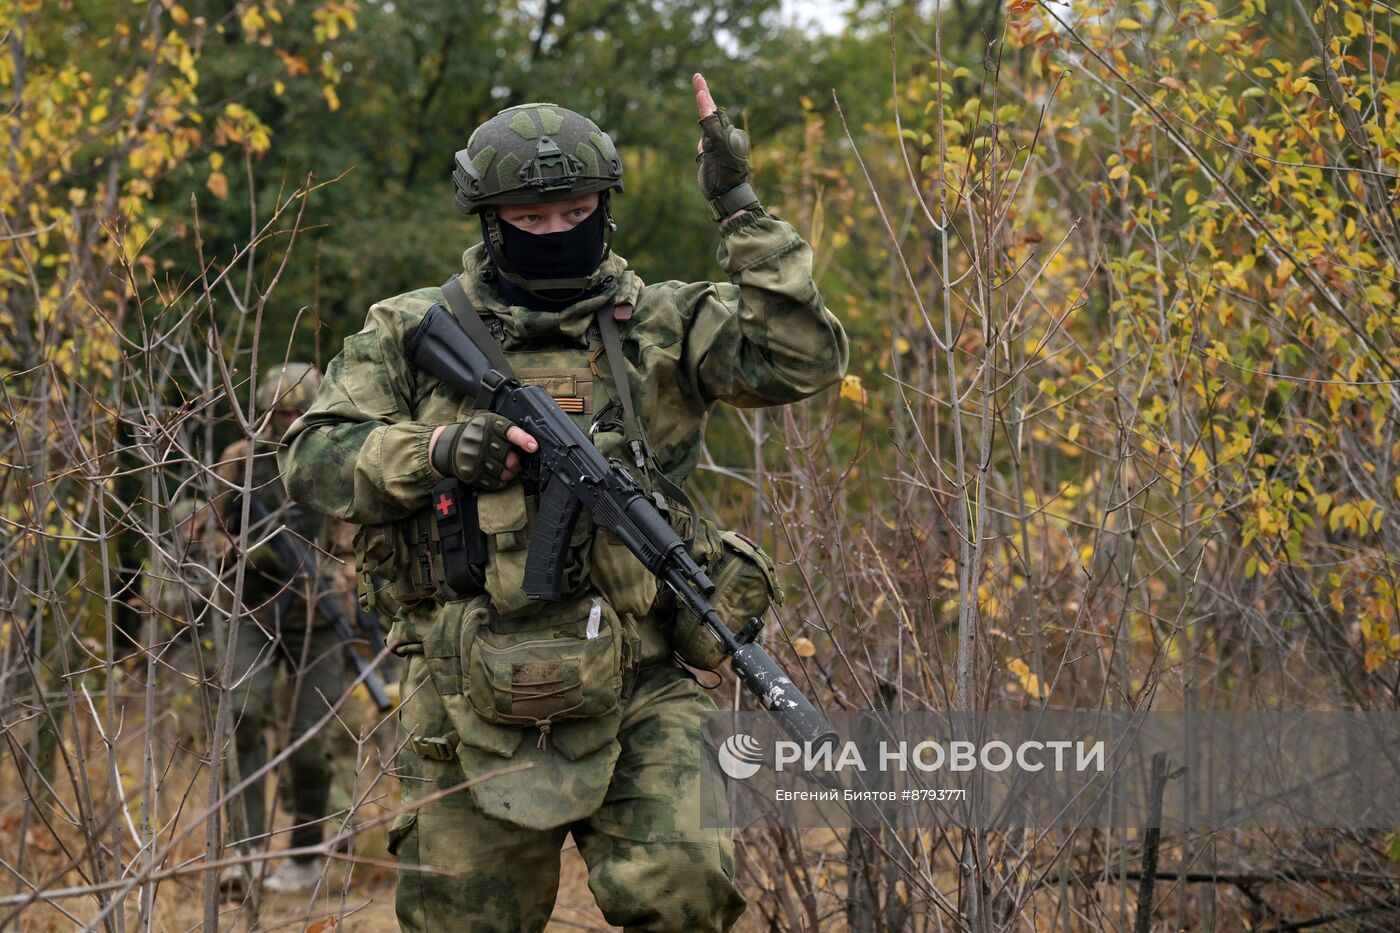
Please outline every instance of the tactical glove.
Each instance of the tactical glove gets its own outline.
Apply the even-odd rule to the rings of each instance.
[[[475,412],[468,420],[447,426],[438,437],[431,452],[431,462],[434,469],[443,476],[455,476],[475,488],[493,490],[499,487],[510,445],[505,436],[513,423],[503,416],[487,411]]]
[[[724,110],[718,109],[698,122],[702,130],[702,150],[697,157],[699,182],[702,192],[709,201],[714,219],[719,221],[739,211],[759,207],[759,200],[748,182],[749,137],[745,131],[733,126]]]

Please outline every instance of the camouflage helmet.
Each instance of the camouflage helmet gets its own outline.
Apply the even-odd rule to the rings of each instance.
[[[455,154],[454,180],[458,207],[470,215],[492,205],[525,204],[622,189],[622,165],[611,139],[586,117],[552,103],[527,103],[503,110],[475,130],[464,148]]]
[[[303,411],[309,407],[321,385],[321,373],[314,365],[305,363],[288,363],[282,366],[275,367],[265,374],[258,386],[255,400],[260,411],[265,411],[274,408]]]

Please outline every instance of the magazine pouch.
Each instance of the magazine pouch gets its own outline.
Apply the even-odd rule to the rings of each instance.
[[[701,522],[697,534],[697,551],[708,552],[708,573],[716,587],[709,599],[732,631],[739,632],[752,616],[761,618],[772,604],[782,605],[783,594],[777,582],[774,561],[756,543],[738,532],[719,532],[706,522]],[[673,631],[673,648],[682,661],[695,668],[717,670],[726,659],[718,638],[683,608],[676,613]],[[703,535],[708,538],[708,547],[701,547],[698,538]]]

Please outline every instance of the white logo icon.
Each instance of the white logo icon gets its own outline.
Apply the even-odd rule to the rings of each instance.
[[[759,742],[750,735],[740,733],[731,736],[723,742],[718,752],[718,760],[723,771],[729,776],[736,779],[748,779],[759,771],[763,759],[762,748]]]

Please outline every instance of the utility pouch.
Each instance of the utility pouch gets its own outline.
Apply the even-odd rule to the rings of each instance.
[[[357,569],[360,575],[362,598],[367,574],[377,574],[394,581],[393,593],[401,602],[410,603],[433,599],[442,604],[482,593],[487,550],[475,516],[476,498],[472,489],[453,477],[442,481],[434,489],[428,506],[397,522],[361,528],[356,538]]]
[[[658,581],[620,540],[608,531],[600,529],[596,532],[591,550],[592,580],[594,585],[606,598],[619,614],[641,617],[650,611],[658,594]]]
[[[412,565],[415,558],[404,532],[404,526],[410,519],[405,521],[360,526],[355,533],[353,544],[356,567],[358,600],[362,608],[371,612],[385,609],[383,596],[376,583],[376,578],[389,581],[391,594],[394,600],[409,606],[433,598],[437,589],[431,584],[420,585],[418,579],[430,579],[430,575],[415,573]]]
[[[599,717],[618,712],[635,678],[636,638],[603,596],[594,594],[553,604],[536,604],[536,611],[524,619],[504,617],[483,600],[473,605],[469,623],[463,626],[460,653],[467,696],[475,713],[491,725],[538,728],[542,745],[556,722]]]
[[[485,595],[437,609],[422,635],[421,658],[409,661],[401,723],[417,740],[409,745],[419,757],[440,761],[455,757],[464,778],[479,779],[469,792],[485,816],[531,829],[547,830],[585,818],[603,803],[620,750],[617,738],[623,706],[635,683],[635,630],[608,612],[605,600],[598,605],[596,637],[587,639],[595,596],[548,606],[552,615],[529,620],[528,627],[500,615]],[[426,665],[427,695],[412,688],[418,665]],[[613,710],[585,719],[567,717],[609,709]]]
[[[487,553],[484,587],[494,607],[502,614],[508,616],[524,615],[535,616],[540,603],[527,597],[522,589],[532,529],[538,506],[538,497],[528,493],[524,483],[515,482],[500,490],[477,493],[477,517]],[[589,552],[594,529],[590,517],[585,513],[578,518],[566,557],[562,593],[566,596],[587,591],[590,567]]]
[[[701,548],[697,539],[697,550],[709,550],[708,573],[716,587],[709,600],[732,631],[736,634],[746,626],[750,618],[762,618],[771,605],[782,605],[783,593],[778,584],[774,562],[757,544],[740,533],[731,531],[720,533],[703,521],[696,536],[706,535],[708,548]],[[716,670],[726,659],[718,637],[682,608],[675,616],[672,637],[674,651],[685,663],[699,669]]]

